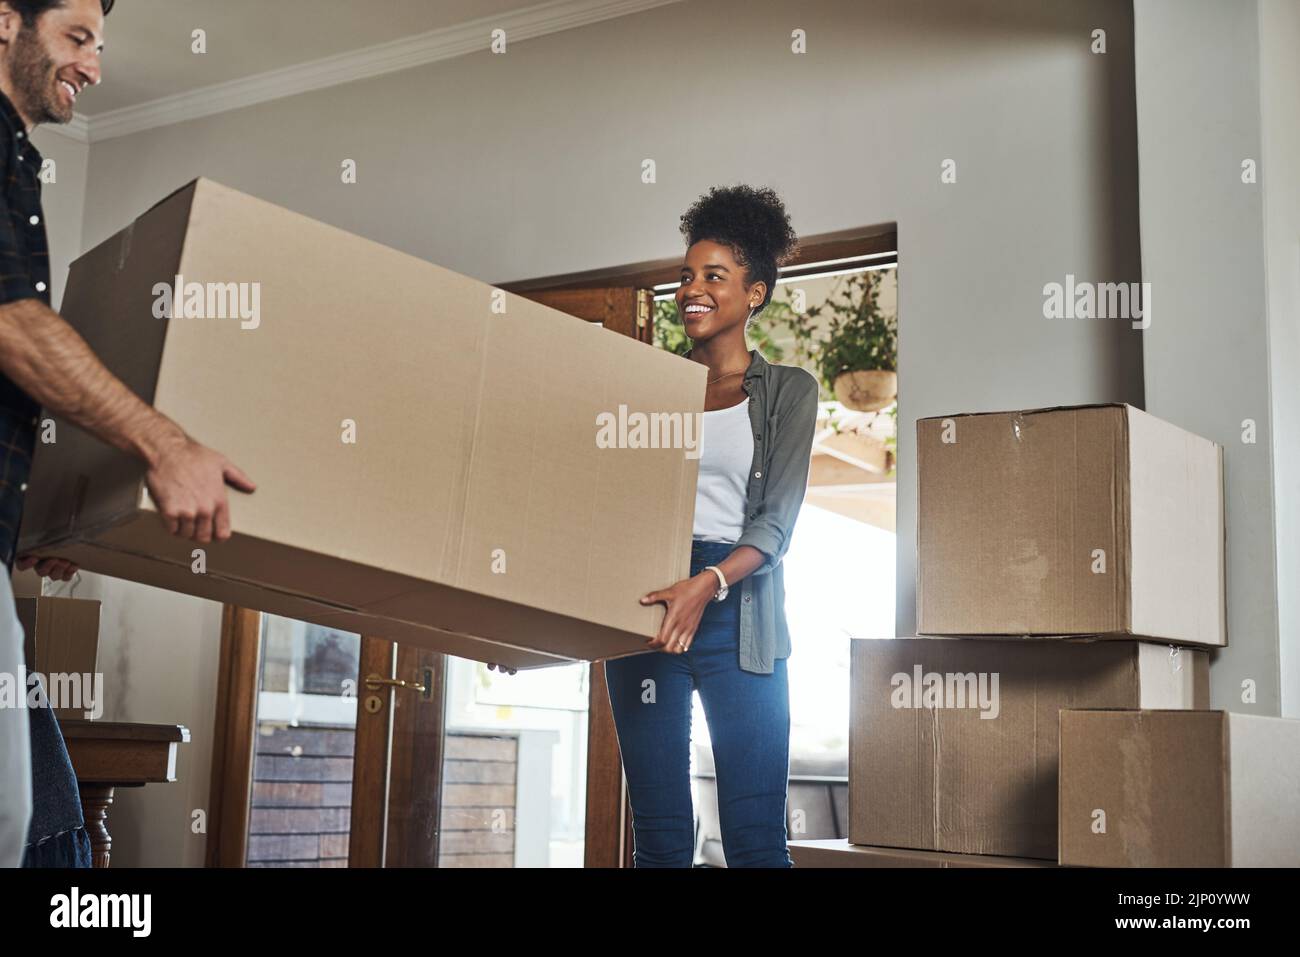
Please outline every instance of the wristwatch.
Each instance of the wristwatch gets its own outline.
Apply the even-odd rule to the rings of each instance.
[[[715,594],[713,601],[721,602],[726,599],[729,589],[728,585],[723,574],[718,566],[714,565],[706,566],[706,570],[712,570],[718,578],[720,583],[719,588]]]

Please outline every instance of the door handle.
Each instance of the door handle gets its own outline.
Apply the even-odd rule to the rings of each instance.
[[[382,686],[390,686],[396,689],[406,689],[414,691],[420,694],[425,694],[428,688],[423,684],[398,679],[384,678],[372,673],[367,678],[365,683],[368,690],[377,690]]]

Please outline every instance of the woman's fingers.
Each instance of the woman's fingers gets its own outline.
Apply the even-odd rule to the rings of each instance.
[[[666,612],[656,635],[646,641],[648,647],[675,654],[684,653],[691,644],[696,626],[682,620],[677,598],[672,589],[649,592],[639,600],[644,604],[654,602],[663,602],[666,606]]]
[[[672,602],[665,597],[666,605],[666,610],[658,631],[655,637],[646,640],[649,647],[660,648],[666,646],[675,622],[675,613]],[[660,592],[652,592],[642,598],[643,603],[653,597],[660,595]]]

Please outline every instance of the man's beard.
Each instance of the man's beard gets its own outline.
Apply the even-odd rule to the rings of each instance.
[[[65,105],[60,87],[55,78],[55,66],[39,39],[35,29],[23,27],[13,40],[10,55],[10,79],[21,108],[33,124],[48,123],[69,123],[73,117],[72,105]]]

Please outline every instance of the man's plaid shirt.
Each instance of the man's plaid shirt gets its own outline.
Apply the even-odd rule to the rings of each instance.
[[[9,99],[0,91],[0,188],[4,209],[0,216],[0,306],[28,298],[50,304],[50,266],[41,196],[42,156],[29,139],[26,126]],[[35,438],[40,406],[0,371],[0,561],[12,565]]]

